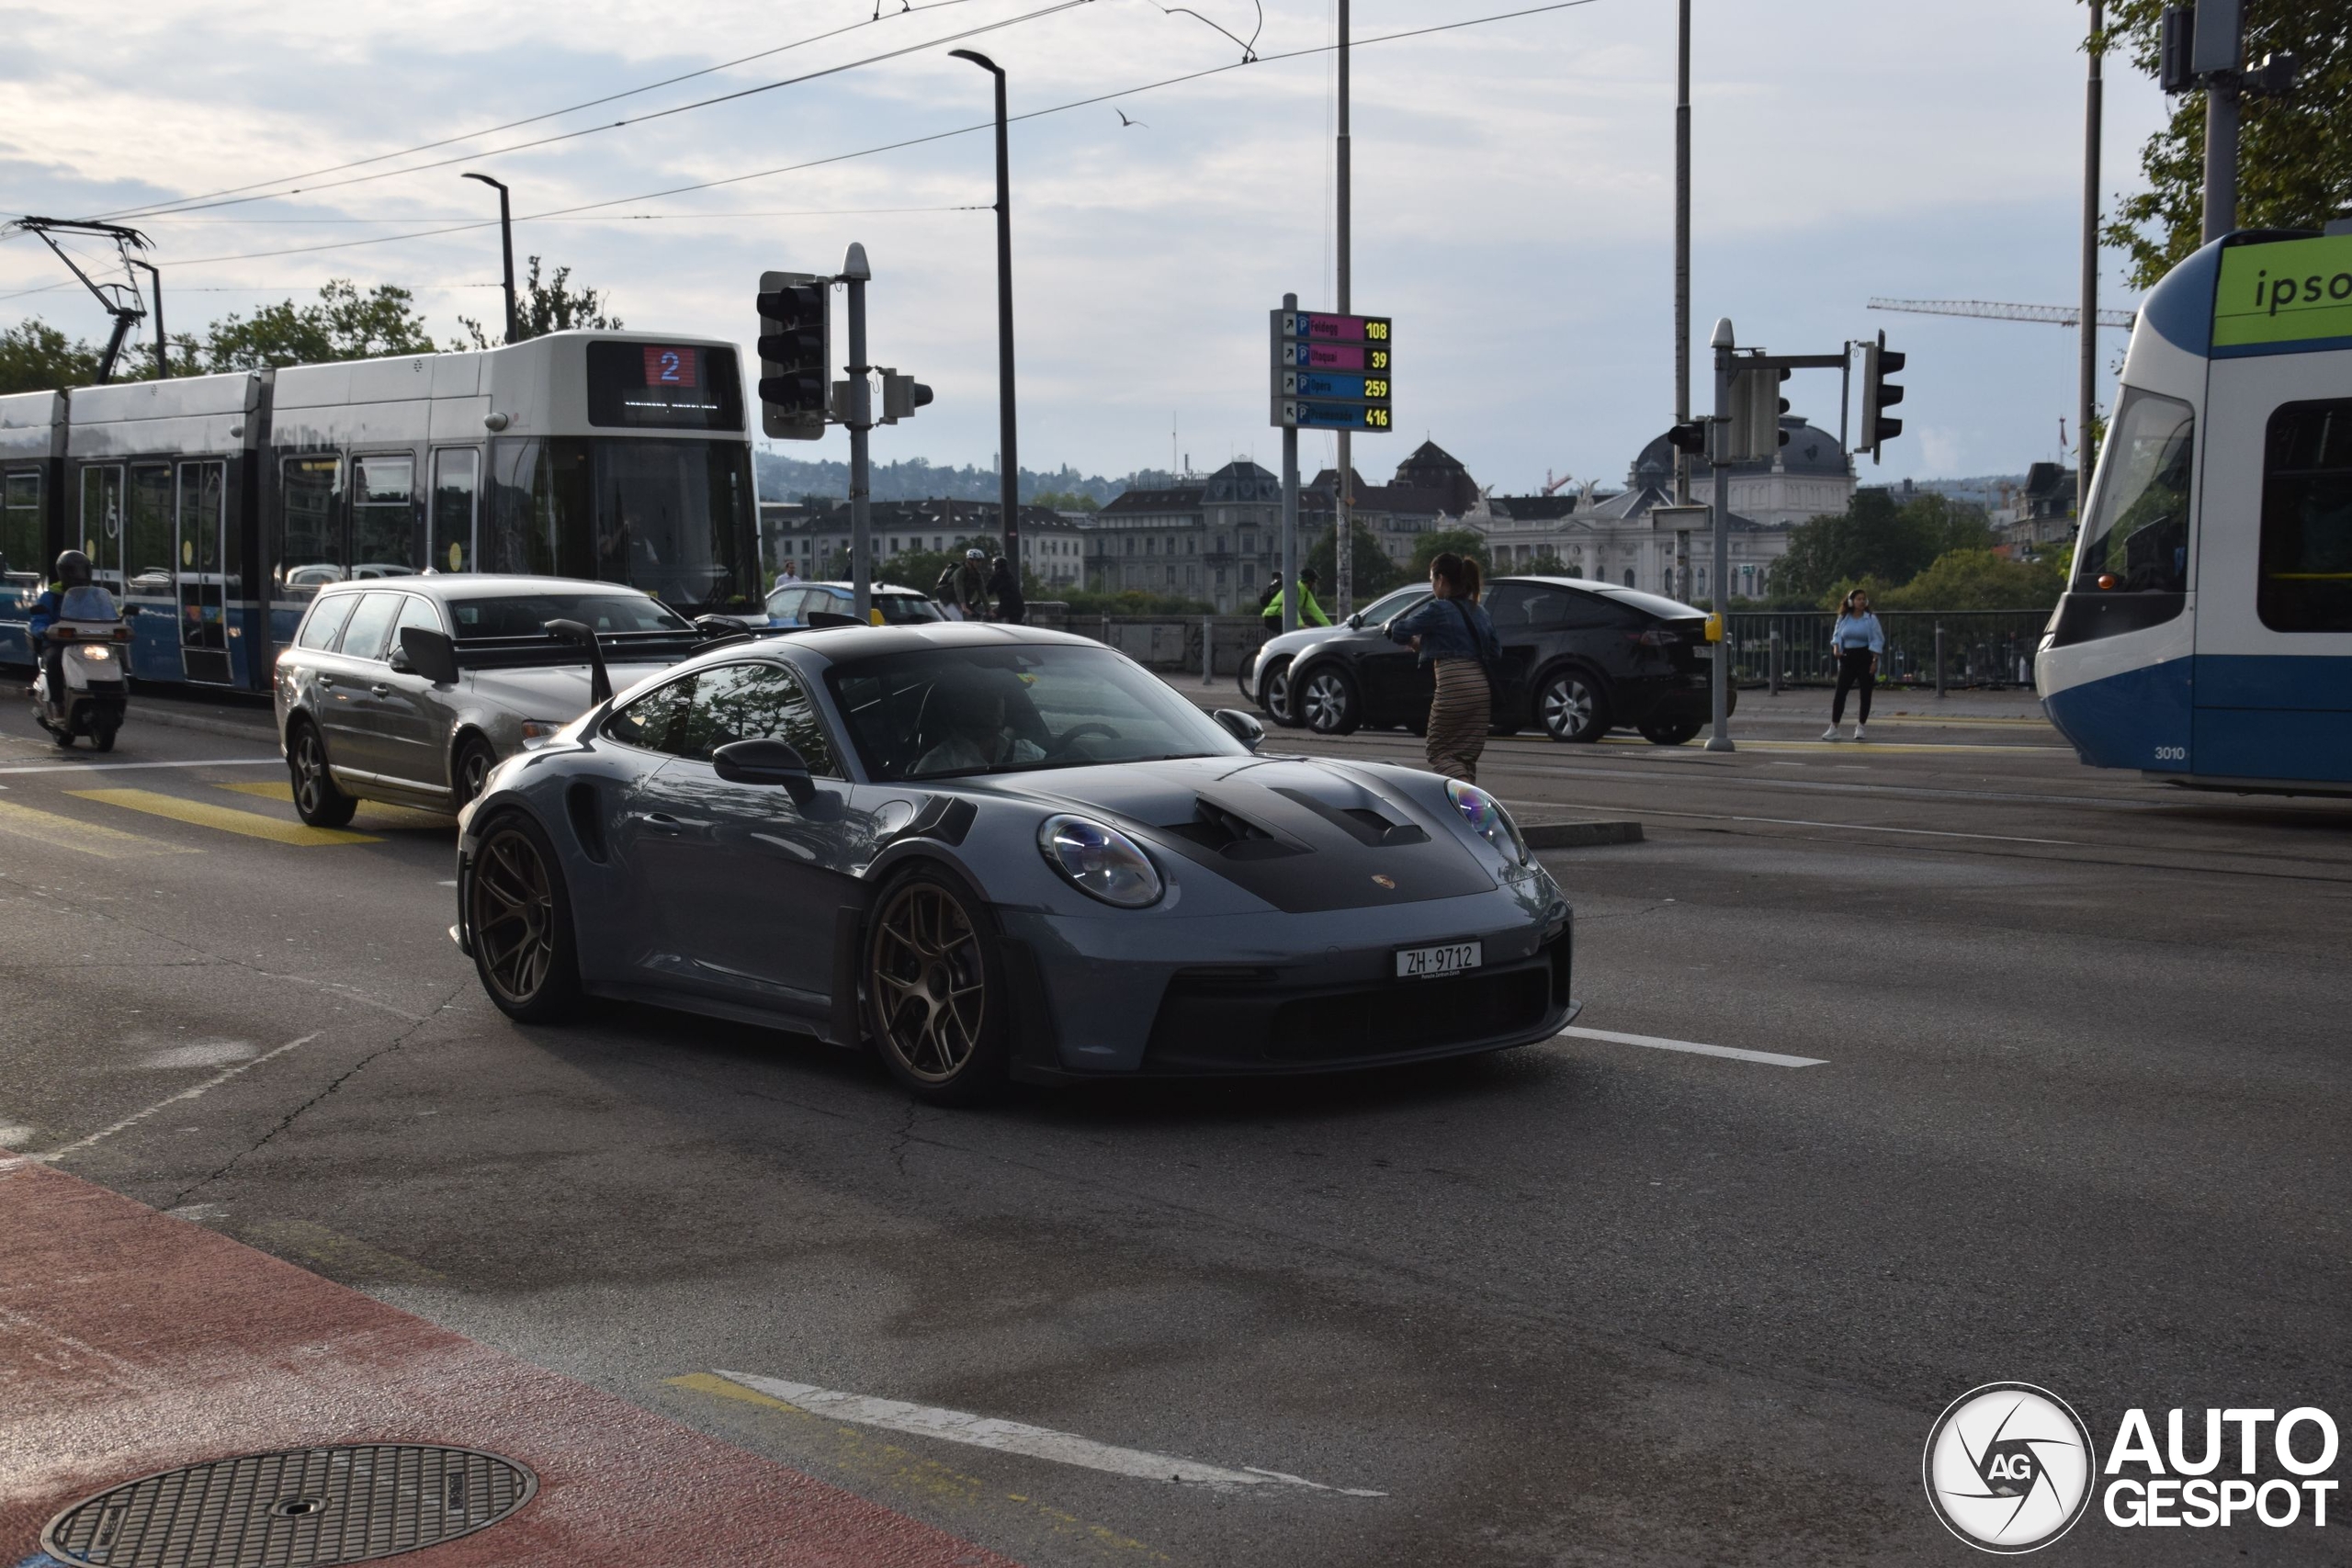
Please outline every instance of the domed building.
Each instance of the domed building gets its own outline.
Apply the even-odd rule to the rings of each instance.
[[[1779,423],[1789,438],[1771,460],[1728,466],[1730,511],[1762,526],[1782,527],[1847,509],[1856,484],[1850,458],[1835,436],[1797,415],[1783,415]],[[1676,453],[1663,433],[1643,448],[1628,471],[1628,491],[1652,490],[1670,499]],[[1703,457],[1692,457],[1692,500],[1704,502],[1712,498],[1713,468]]]

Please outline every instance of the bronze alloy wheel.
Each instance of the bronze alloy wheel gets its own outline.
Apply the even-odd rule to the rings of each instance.
[[[912,877],[892,889],[876,915],[868,942],[868,987],[877,1039],[892,1066],[916,1087],[944,1088],[960,1077],[987,1043],[990,1023],[989,969],[981,935],[960,898],[947,886],[928,877]]]
[[[494,828],[476,855],[469,891],[469,925],[481,972],[494,998],[508,1007],[527,1008],[543,998],[560,961],[555,891],[548,864],[537,845],[515,825]]]

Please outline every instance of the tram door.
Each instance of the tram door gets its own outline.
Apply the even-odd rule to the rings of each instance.
[[[119,466],[86,466],[81,472],[82,492],[78,537],[70,541],[90,558],[95,581],[119,596],[123,595],[124,470]],[[40,569],[44,582],[49,580],[51,566],[44,561]]]
[[[226,597],[226,464],[220,460],[184,461],[177,468],[175,592],[183,676],[188,682],[224,684],[232,682]]]
[[[2352,351],[2319,351],[2217,359],[2211,369],[2198,582],[2193,757],[2199,773],[2269,779],[2352,781]]]

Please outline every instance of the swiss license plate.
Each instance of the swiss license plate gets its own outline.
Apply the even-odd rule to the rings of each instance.
[[[1434,978],[1459,974],[1480,966],[1483,961],[1483,943],[1474,941],[1397,950],[1395,954],[1396,977],[1403,979]]]

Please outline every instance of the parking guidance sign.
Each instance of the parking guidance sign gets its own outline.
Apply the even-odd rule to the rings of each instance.
[[[1392,324],[1389,318],[1278,310],[1270,312],[1272,365],[1271,423],[1278,427],[1386,431],[1392,427]]]

